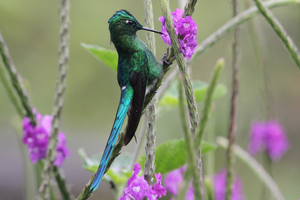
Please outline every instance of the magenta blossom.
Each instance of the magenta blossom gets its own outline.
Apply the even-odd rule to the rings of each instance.
[[[185,170],[185,167],[182,167],[173,171],[166,175],[164,182],[166,189],[173,195],[172,200],[176,200],[176,196],[178,195],[180,183],[182,182],[183,178],[183,174]],[[222,171],[215,175],[213,180],[214,184],[215,198],[217,200],[224,200],[225,198],[226,184],[226,172],[227,171],[223,170]],[[239,178],[237,176],[235,179],[233,191],[231,200],[243,200],[243,191],[242,184]],[[193,188],[191,183],[189,190],[186,195],[185,200],[193,200],[194,196]]]
[[[153,186],[149,186],[147,182],[142,175],[141,177],[137,176],[141,169],[140,165],[137,162],[134,166],[133,173],[131,177],[129,179],[127,183],[127,187],[125,188],[123,192],[123,196],[120,197],[119,200],[133,200],[131,199],[138,200],[142,200],[145,196],[150,200],[157,200],[157,199],[162,197],[162,195],[166,196],[166,191],[164,187],[161,184],[161,175],[160,173],[156,174],[155,175],[157,181]]]
[[[172,18],[175,30],[175,32],[177,36],[179,35],[183,37],[183,39],[179,39],[180,49],[186,59],[189,60],[193,54],[195,49],[197,46],[197,25],[193,19],[189,16],[182,18],[183,14],[183,10],[177,9],[172,13]],[[172,46],[170,38],[168,34],[164,15],[158,18],[158,20],[162,22],[162,28],[161,33],[162,31],[161,37],[164,42],[168,45]]]
[[[164,179],[164,184],[166,188],[172,195],[176,195],[178,194],[178,190],[181,182],[182,182],[183,178],[183,174],[185,170],[185,167],[184,167],[177,169],[167,174]]]
[[[226,170],[224,169],[222,170],[214,176],[213,180],[215,193],[215,199],[218,200],[225,200],[226,186]],[[236,175],[234,182],[231,200],[243,200],[243,190],[241,180]]]
[[[249,148],[248,146],[249,152],[253,155],[255,155],[264,148],[268,154],[270,158],[274,161],[278,161],[284,155],[287,150],[289,146],[289,144],[284,128],[277,121],[273,120],[265,122],[256,122],[252,123],[250,133],[250,139]]]
[[[48,115],[43,116],[35,110],[32,110],[36,116],[37,125],[33,126],[30,122],[30,119],[26,116],[23,120],[23,143],[28,146],[28,150],[29,156],[33,164],[44,158],[45,158],[49,140],[51,129],[52,117]],[[61,166],[65,158],[70,156],[70,152],[66,146],[66,141],[64,133],[60,132],[58,138],[59,142],[56,149],[56,159],[54,164],[59,167]]]

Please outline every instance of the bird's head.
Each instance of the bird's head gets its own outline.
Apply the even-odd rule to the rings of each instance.
[[[125,10],[122,10],[118,11],[110,18],[108,22],[109,24],[109,29],[111,33],[112,40],[113,38],[113,37],[125,35],[135,35],[138,30],[145,30],[150,31],[161,34],[161,32],[148,28],[142,26],[134,17],[131,13]]]

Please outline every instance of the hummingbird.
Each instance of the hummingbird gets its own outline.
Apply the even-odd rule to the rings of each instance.
[[[91,191],[96,190],[101,181],[107,166],[108,162],[127,113],[128,115],[128,121],[123,141],[124,145],[127,145],[135,135],[135,132],[138,126],[143,110],[146,88],[149,87],[155,83],[157,79],[163,75],[163,70],[161,65],[152,52],[144,42],[137,37],[136,32],[140,30],[150,31],[155,33],[162,34],[161,32],[142,26],[128,10],[119,10],[108,21],[111,40],[116,48],[118,55],[118,59],[117,80],[121,90],[121,96],[114,123],[96,174],[90,188]]]

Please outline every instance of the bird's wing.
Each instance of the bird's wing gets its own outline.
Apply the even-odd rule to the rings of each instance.
[[[124,145],[127,145],[131,140],[135,134],[137,128],[142,114],[143,108],[146,89],[146,86],[148,74],[148,66],[147,68],[148,61],[146,53],[143,50],[142,52],[138,52],[133,56],[133,60],[132,64],[134,65],[138,65],[138,67],[133,68],[133,69],[130,74],[130,83],[133,89],[133,99],[132,99],[130,111],[128,117],[128,121],[125,133],[124,140]]]

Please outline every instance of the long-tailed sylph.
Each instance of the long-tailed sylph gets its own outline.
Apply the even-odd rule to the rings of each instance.
[[[114,123],[96,174],[91,186],[90,190],[96,190],[105,172],[108,162],[127,113],[128,113],[128,121],[123,142],[126,146],[135,134],[137,128],[142,114],[145,96],[146,87],[152,85],[163,73],[162,67],[146,44],[137,37],[136,32],[139,30],[143,30],[150,31],[161,34],[161,32],[144,27],[132,16],[132,14],[125,10],[122,10],[115,13],[108,21],[111,39],[118,53],[118,63],[117,78],[121,91],[121,95],[119,104]]]

